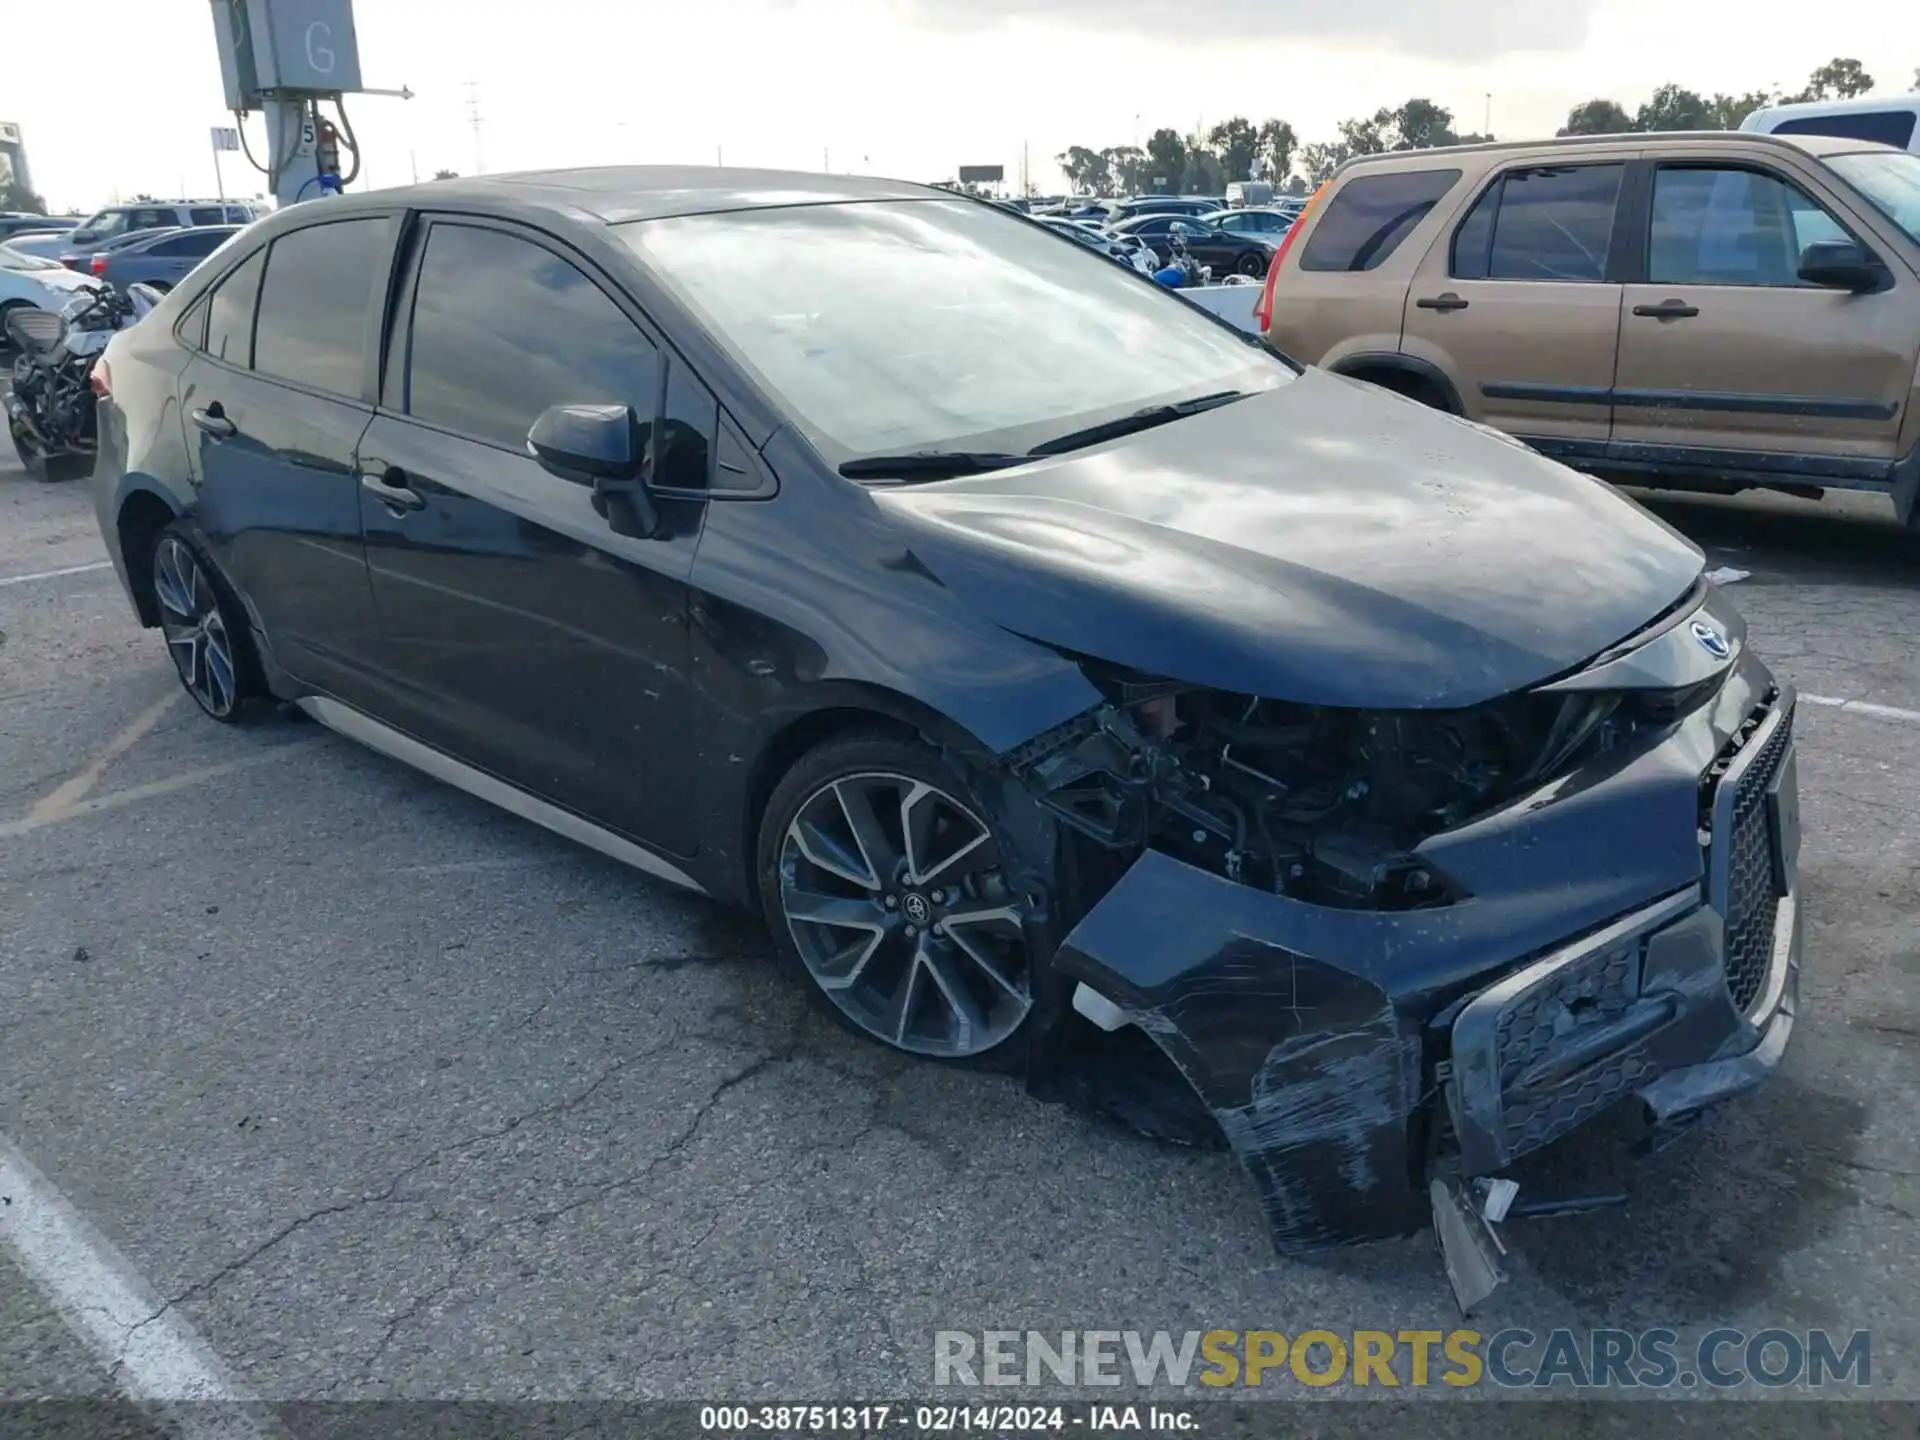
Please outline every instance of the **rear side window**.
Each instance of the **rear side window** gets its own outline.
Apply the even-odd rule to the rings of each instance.
[[[252,365],[252,334],[257,298],[265,263],[265,250],[253,254],[226,277],[215,290],[209,310],[205,350],[211,357],[244,367]]]
[[[189,210],[189,224],[196,226],[211,226],[223,224],[224,207],[195,207]]]
[[[376,279],[384,277],[392,239],[392,220],[380,217],[320,224],[283,236],[271,245],[259,306],[254,368],[263,373],[345,397],[360,395],[368,326],[374,311]]]
[[[1616,208],[1625,166],[1618,164],[1540,167],[1508,171],[1475,205],[1457,229],[1453,241],[1451,275],[1463,279],[1599,282],[1605,280]]]
[[[1911,111],[1890,110],[1844,113],[1788,119],[1773,127],[1772,133],[1827,136],[1882,143],[1906,150],[1911,144],[1916,129],[1916,114]]]
[[[167,239],[154,244],[147,253],[158,256],[173,257],[202,257],[210,254],[229,237],[218,230],[204,233],[191,233]]]
[[[649,424],[658,412],[660,373],[658,351],[603,290],[579,269],[546,248],[518,236],[467,225],[439,223],[430,231],[415,295],[409,348],[407,410],[415,418],[525,454],[527,432],[544,409],[556,404],[628,404]],[[682,447],[675,462],[690,464]]]
[[[1361,271],[1373,269],[1384,263],[1461,177],[1459,169],[1432,169],[1357,176],[1335,192],[1308,240],[1299,267],[1308,271]]]

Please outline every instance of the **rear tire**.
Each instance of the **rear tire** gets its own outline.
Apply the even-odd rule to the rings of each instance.
[[[1270,262],[1256,253],[1250,252],[1240,257],[1235,267],[1236,273],[1255,278],[1265,278]]]
[[[259,713],[266,691],[246,614],[234,593],[179,521],[162,526],[155,538],[149,570],[161,629],[181,683],[205,715],[221,723],[241,723]]]
[[[948,755],[921,740],[868,731],[828,741],[801,758],[774,789],[761,824],[756,853],[756,885],[777,952],[830,1014],[855,1033],[912,1056],[977,1067],[1010,1068],[1023,1059],[1039,964],[1030,940],[1031,903],[1008,880],[1007,847],[974,779]]]

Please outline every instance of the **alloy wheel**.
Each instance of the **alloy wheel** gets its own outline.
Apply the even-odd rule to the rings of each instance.
[[[778,876],[781,907],[796,950],[817,985],[852,1022],[888,1045],[919,1055],[956,1058],[985,1054],[1017,1031],[1032,1005],[1024,920],[1031,906],[1007,882],[998,845],[985,821],[951,795],[910,775],[870,772],[844,776],[822,785],[801,805],[782,839]]]
[[[154,560],[154,581],[161,612],[161,627],[176,668],[186,689],[209,715],[223,719],[232,714],[239,694],[232,643],[211,581],[190,548],[175,536],[167,535],[157,547]]]

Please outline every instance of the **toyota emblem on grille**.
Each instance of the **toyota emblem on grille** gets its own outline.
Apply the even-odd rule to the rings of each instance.
[[[1725,659],[1731,654],[1731,646],[1725,634],[1715,626],[1703,620],[1694,620],[1690,628],[1693,636],[1703,649],[1716,659]]]

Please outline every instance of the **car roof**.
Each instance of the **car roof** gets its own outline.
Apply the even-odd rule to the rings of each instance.
[[[1793,150],[1820,157],[1836,153],[1870,150],[1898,150],[1875,142],[1819,135],[1779,135],[1741,131],[1669,131],[1559,137],[1529,141],[1498,141],[1469,145],[1387,152],[1353,157],[1340,167],[1339,175],[1362,171],[1425,169],[1450,164],[1488,168],[1511,156],[1528,154],[1557,155],[1591,148],[1631,146],[1653,152],[1695,146],[1704,141],[1726,143],[1732,146],[1757,147]]]
[[[1762,107],[1751,113],[1743,123],[1743,128],[1763,122],[1835,114],[1920,111],[1920,92],[1897,96],[1870,96],[1842,99],[1795,102]]]
[[[954,199],[956,193],[917,183],[864,177],[738,168],[658,166],[614,166],[519,172],[444,180],[362,194],[355,198],[429,209],[452,200],[480,206],[505,202],[572,210],[614,224],[674,216],[853,201]]]

